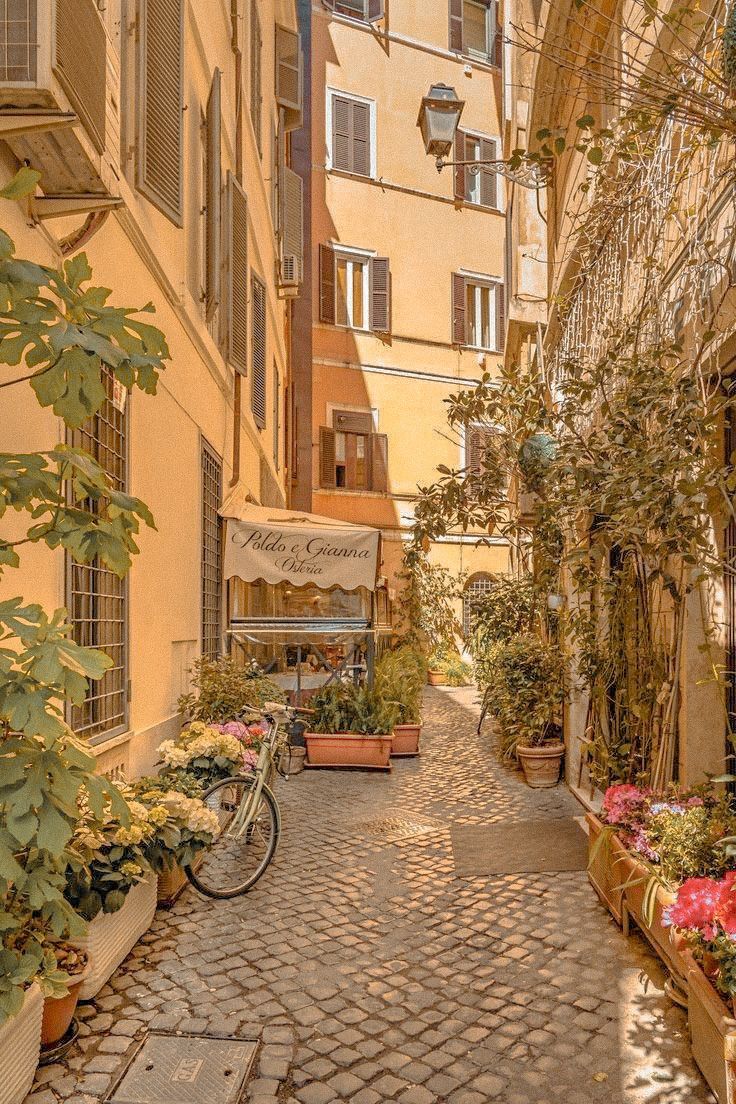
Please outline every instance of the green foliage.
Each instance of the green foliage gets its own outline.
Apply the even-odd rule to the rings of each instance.
[[[316,733],[351,733],[371,735],[380,734],[390,734],[397,722],[398,710],[394,702],[387,700],[378,688],[357,687],[352,684],[340,683],[331,683],[318,691],[310,700],[309,706],[315,711],[315,716],[310,719],[309,728]]]
[[[396,724],[419,724],[421,717],[421,698],[427,675],[427,664],[421,652],[407,644],[388,651],[382,655],[376,664],[375,675],[375,689],[385,700],[395,704],[397,709]]]
[[[202,657],[195,662],[192,683],[197,692],[182,696],[178,703],[180,710],[193,720],[215,723],[225,723],[236,718],[249,707],[260,709],[268,701],[281,702],[285,700],[284,693],[276,683],[265,675],[255,661],[244,666],[237,663],[230,657],[222,657],[214,661]]]
[[[132,791],[138,801],[146,807],[149,821],[154,827],[153,833],[145,845],[145,856],[147,861],[157,873],[172,868],[175,863],[184,866],[189,865],[201,851],[211,846],[219,831],[219,821],[216,813],[208,808],[198,795],[186,796],[180,790],[169,787],[167,778],[144,778],[133,785]]]
[[[90,680],[100,678],[112,663],[105,654],[75,645],[64,609],[48,615],[38,605],[13,596],[0,602],[0,1013],[0,1020],[18,1011],[27,984],[36,977],[55,990],[62,980],[52,948],[66,935],[81,935],[103,872],[93,872],[99,860],[79,853],[80,807],[86,819],[102,824],[112,817],[122,832],[130,819],[127,802],[110,782],[95,775],[95,759],[64,723],[65,706],[84,702]],[[10,371],[0,387],[30,385],[40,405],[50,408],[69,428],[76,428],[100,409],[107,396],[104,378],[111,378],[127,390],[136,386],[152,395],[168,351],[161,331],[137,318],[138,310],[108,305],[110,290],[90,285],[91,271],[83,253],[54,268],[18,258],[11,238],[0,230],[0,366],[27,368],[26,375]],[[21,546],[42,542],[50,549],[63,549],[81,563],[102,563],[122,577],[129,568],[140,523],[154,524],[143,502],[117,491],[96,461],[80,450],[61,444],[47,451],[27,454],[0,453],[0,521],[12,512],[30,516],[24,536],[0,536],[0,569],[18,567]],[[14,201],[34,191],[40,177],[34,169],[24,168],[0,190],[0,197]],[[111,867],[103,896],[109,908],[115,904]]]
[[[722,39],[722,61],[724,78],[732,89],[736,86],[736,6],[731,2],[728,6],[728,11],[725,22]]]
[[[539,595],[531,577],[496,576],[488,590],[476,597],[473,602],[471,620],[472,630],[467,643],[473,659],[473,667],[476,680],[481,687],[485,687],[493,674],[488,665],[494,654],[494,645],[509,643],[518,636],[532,631],[538,620]]]
[[[736,825],[729,798],[724,797],[711,806],[701,805],[686,808],[682,811],[665,808],[651,817],[646,826],[647,844],[659,855],[659,868],[664,879],[671,886],[681,885],[686,879],[694,877],[720,877],[733,863],[720,841],[732,834]]]
[[[485,702],[496,720],[499,728],[499,744],[504,757],[510,759],[515,757],[517,746],[539,746],[551,739],[558,738],[559,728],[557,723],[564,698],[564,666],[559,647],[542,642],[538,635],[528,634],[517,637],[508,643],[493,644],[488,662],[490,677],[485,690]]]
[[[403,587],[401,607],[402,615],[401,633],[407,643],[431,649],[452,647],[461,630],[455,611],[454,603],[461,598],[463,579],[455,576],[443,566],[431,563],[425,553],[418,547],[410,547],[405,557],[403,570],[399,579]]]

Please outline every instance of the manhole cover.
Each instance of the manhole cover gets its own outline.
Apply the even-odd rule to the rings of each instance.
[[[151,1034],[147,1037],[109,1099],[112,1104],[234,1104],[241,1094],[256,1052],[257,1042],[252,1040],[186,1035]]]
[[[376,819],[354,825],[355,831],[361,834],[382,837],[388,839],[402,839],[442,830],[444,826],[440,821],[418,815],[391,811]]]

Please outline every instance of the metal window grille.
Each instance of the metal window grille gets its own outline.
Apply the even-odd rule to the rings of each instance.
[[[222,501],[222,485],[223,479],[222,460],[207,443],[203,441],[201,456],[202,498],[202,654],[209,659],[216,659],[221,649],[222,591],[222,540],[220,520],[218,511]]]
[[[103,735],[111,736],[126,729],[128,718],[127,674],[128,670],[128,606],[126,582],[97,559],[82,565],[69,556],[67,560],[67,602],[75,641],[82,646],[101,649],[112,659],[112,666],[101,679],[90,683],[88,695],[82,704],[71,708],[70,722],[75,732],[90,737]],[[115,382],[110,370],[103,370],[103,380],[108,396],[101,409],[79,429],[69,432],[70,443],[92,455],[106,472],[113,486],[119,490],[126,490],[128,475],[128,428],[127,395],[122,409],[113,399]],[[93,513],[99,509],[99,503],[87,501],[84,507]]]
[[[487,573],[471,578],[468,582],[463,595],[463,630],[466,640],[470,635],[473,629],[475,606],[476,601],[491,590],[493,585],[493,577]]]
[[[35,82],[37,73],[37,0],[0,0],[0,81],[12,83],[27,82]]]

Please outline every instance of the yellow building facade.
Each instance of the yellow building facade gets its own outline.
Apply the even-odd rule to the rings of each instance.
[[[365,0],[315,0],[300,7],[303,40],[309,41],[311,100],[299,160],[310,214],[304,294],[295,311],[295,395],[298,403],[293,503],[321,514],[380,527],[383,535],[383,572],[393,593],[412,522],[418,485],[433,483],[438,464],[456,470],[470,463],[472,425],[460,436],[447,428],[445,401],[452,393],[474,385],[486,370],[495,372],[505,341],[505,192],[502,178],[489,171],[446,168],[440,175],[425,151],[416,121],[422,99],[436,82],[454,87],[465,104],[456,151],[458,161],[499,157],[503,132],[499,6],[482,0],[454,0],[451,5],[392,0],[391,5]],[[501,539],[479,545],[477,536],[456,534],[432,546],[430,560],[479,580],[507,567],[508,549]]]
[[[26,204],[3,204],[2,224],[16,243],[18,256],[54,266],[84,248],[98,284],[112,288],[111,303],[131,307],[152,303],[172,354],[155,395],[127,394],[108,381],[108,401],[72,440],[91,451],[118,484],[151,506],[157,529],[141,532],[140,553],[124,583],[96,563],[86,568],[39,545],[25,549],[19,569],[4,576],[2,593],[69,609],[77,641],[105,649],[115,664],[68,719],[94,745],[101,769],[136,774],[152,769],[160,741],[177,733],[181,722],[176,700],[187,688],[192,661],[201,654],[215,655],[222,646],[226,612],[222,580],[222,533],[217,511],[230,486],[239,481],[255,502],[283,506],[287,498],[291,307],[301,276],[301,183],[288,166],[290,133],[301,122],[302,70],[294,0],[94,0],[33,0],[4,6],[0,15],[0,174],[5,182],[25,160],[42,173],[37,195]],[[65,438],[64,426],[21,384],[0,391],[0,451],[26,451],[52,447]]]

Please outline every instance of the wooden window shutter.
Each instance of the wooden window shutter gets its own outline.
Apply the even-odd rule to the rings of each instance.
[[[304,238],[303,211],[303,182],[301,177],[288,166],[283,166],[282,170],[281,197],[281,216],[282,250],[284,256],[289,255],[297,257],[300,277],[303,270]]]
[[[278,472],[281,466],[281,442],[280,433],[281,429],[280,420],[281,384],[279,370],[277,365],[274,361],[273,396],[273,407],[272,411],[273,419],[273,452],[274,466]]]
[[[463,0],[449,0],[449,46],[450,50],[462,53],[464,46],[463,15]]]
[[[352,101],[345,97],[334,95],[332,101],[332,167],[338,171],[351,172],[353,163],[352,150]]]
[[[354,101],[352,105],[352,167],[350,171],[356,174],[369,176],[371,172],[370,125],[370,105]]]
[[[506,327],[505,320],[505,287],[503,283],[498,283],[496,287],[496,348],[499,352],[503,350],[505,342],[505,331]]]
[[[182,227],[183,92],[183,0],[140,0],[138,126],[137,188],[177,226]]]
[[[338,432],[368,435],[372,433],[373,427],[373,417],[371,412],[337,410],[333,412],[333,428]]]
[[[266,422],[266,293],[265,286],[255,274],[252,278],[251,313],[252,335],[252,383],[251,400],[254,419],[259,428],[263,429]]]
[[[375,22],[384,18],[385,10],[385,0],[367,0],[367,7],[366,14],[368,22]]]
[[[333,249],[326,245],[320,245],[319,254],[320,282],[320,321],[331,324],[335,323],[336,310],[335,261],[335,255]]]
[[[248,264],[248,234],[247,199],[244,191],[232,173],[228,173],[227,194],[228,259],[227,270],[227,317],[226,321],[227,341],[227,360],[238,372],[245,375],[247,371],[248,330],[247,324]]]
[[[262,35],[256,0],[252,0],[251,7],[250,46],[250,76],[251,80],[250,91],[250,104],[251,118],[254,130],[258,152],[262,156],[262,74],[261,70],[262,58]]]
[[[466,297],[466,282],[465,277],[457,273],[453,273],[452,278],[452,338],[453,344],[466,346],[467,342]]]
[[[466,467],[470,473],[478,474],[482,471],[483,467],[486,439],[486,432],[483,428],[476,426],[468,426],[466,430],[465,453]]]
[[[100,152],[105,150],[107,61],[105,28],[95,0],[56,0],[55,45],[54,70],[86,128],[96,149]],[[24,41],[17,37],[20,29],[30,35],[31,27],[25,30],[18,17],[22,10],[27,22],[31,24],[30,7],[35,5],[5,5],[5,53],[8,58],[23,52],[22,48],[11,44]],[[35,42],[35,31],[26,41]],[[35,58],[35,50],[28,51]]]
[[[212,320],[220,303],[221,289],[221,138],[221,70],[215,69],[207,106],[206,121],[206,187],[205,202],[206,210],[205,251],[206,259],[205,282],[205,316],[208,323]]]
[[[492,11],[492,15],[494,22],[494,29],[491,58],[492,65],[502,69],[503,61],[503,30],[500,18],[500,7],[499,0],[491,0]]]
[[[334,488],[336,484],[336,463],[335,430],[322,426],[319,431],[319,464],[320,486],[326,488]]]
[[[371,480],[370,490],[386,493],[388,489],[388,439],[386,434],[374,434],[370,436]]]
[[[480,167],[480,203],[485,207],[498,208],[498,174],[487,167]],[[496,141],[488,139],[480,139],[480,161],[496,160],[498,155]]]
[[[454,195],[457,200],[465,200],[467,196],[467,166],[460,164],[456,164],[454,168]],[[464,131],[458,130],[455,137],[454,158],[455,162],[461,162],[466,160],[466,137]]]
[[[375,257],[370,260],[370,301],[371,329],[379,333],[389,333],[391,321],[391,280],[388,258]]]
[[[301,43],[300,34],[277,24],[275,31],[275,74],[276,100],[281,107],[301,112],[302,104],[302,88],[303,84]]]

